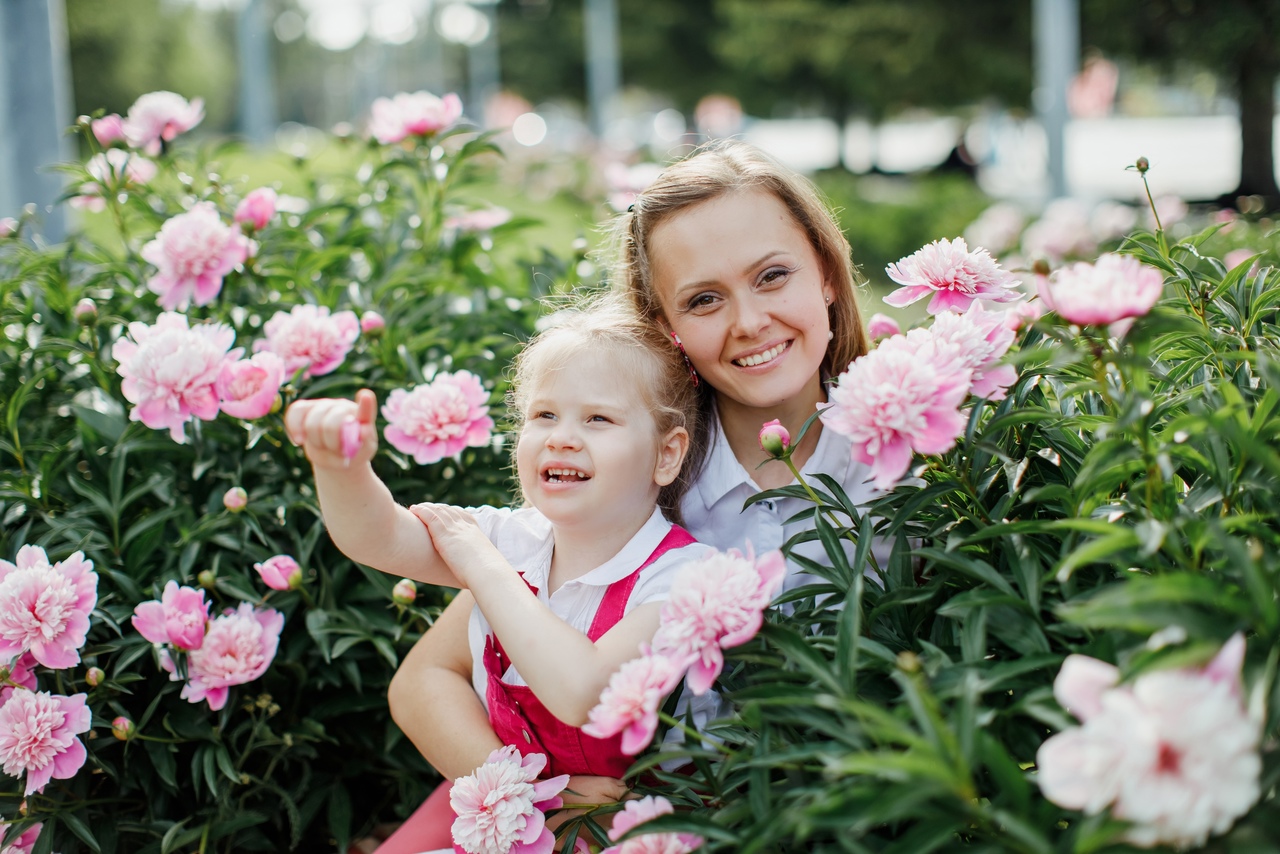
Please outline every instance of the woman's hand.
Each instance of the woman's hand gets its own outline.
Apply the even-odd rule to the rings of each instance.
[[[377,403],[375,394],[369,389],[360,389],[354,401],[342,399],[305,399],[294,402],[286,411],[284,420],[287,433],[292,441],[303,448],[310,462],[317,469],[343,469],[355,464],[369,463],[376,452],[378,445],[375,421]]]

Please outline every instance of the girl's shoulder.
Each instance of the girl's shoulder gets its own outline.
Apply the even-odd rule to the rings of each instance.
[[[680,574],[687,566],[700,560],[715,552],[714,548],[704,543],[694,542],[668,550],[642,571],[631,596],[631,608],[650,602],[662,601],[667,598],[671,588]]]
[[[551,524],[541,513],[532,507],[510,508],[480,506],[466,508],[467,512],[473,515],[485,536],[502,552],[509,556],[529,553],[550,542],[552,538]]]

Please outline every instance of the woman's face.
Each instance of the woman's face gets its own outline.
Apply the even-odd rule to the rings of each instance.
[[[700,376],[717,392],[717,401],[767,411],[792,403],[810,409],[822,399],[820,368],[828,346],[830,323],[827,307],[834,294],[809,239],[782,202],[766,190],[749,189],[726,194],[685,209],[660,223],[650,234],[650,270],[663,315]]]

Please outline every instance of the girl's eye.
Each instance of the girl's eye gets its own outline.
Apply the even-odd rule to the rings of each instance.
[[[545,419],[554,420],[555,416],[552,412],[548,411],[539,411],[534,415],[534,419]]]
[[[599,423],[611,423],[611,419],[606,416],[597,414],[590,417],[588,422]]]

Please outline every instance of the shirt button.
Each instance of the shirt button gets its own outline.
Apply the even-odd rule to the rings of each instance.
[[[776,503],[772,500],[766,500],[761,504],[770,512],[776,512]]]
[[[526,730],[522,730],[522,734],[527,744],[531,742],[531,737],[530,733]]]

